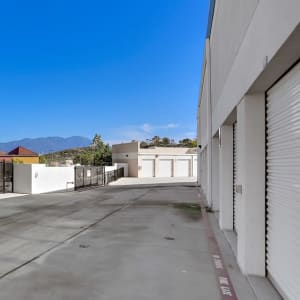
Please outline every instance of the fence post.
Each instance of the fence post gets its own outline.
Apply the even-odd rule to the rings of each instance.
[[[104,186],[105,184],[105,178],[106,180],[105,176],[106,178],[105,168],[106,167],[102,166],[102,182]]]
[[[85,185],[85,172],[84,174],[85,170],[83,165],[82,167],[81,170],[82,174],[81,172],[82,176],[82,187],[86,186]]]

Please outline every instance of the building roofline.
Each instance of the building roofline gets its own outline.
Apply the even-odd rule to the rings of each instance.
[[[215,4],[216,0],[210,0],[210,5],[208,18],[207,29],[206,38],[210,38],[211,34],[212,25],[213,21],[214,12],[215,8]]]

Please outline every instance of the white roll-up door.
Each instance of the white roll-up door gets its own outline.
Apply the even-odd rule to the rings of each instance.
[[[300,64],[298,64],[273,87],[267,92],[267,197],[266,201],[267,205],[267,214],[266,218],[267,226],[267,239],[266,243],[267,257],[267,272],[270,279],[286,299],[296,300],[300,299],[300,262],[299,258],[300,254]]]
[[[173,160],[171,159],[160,159],[159,162],[158,173],[158,177],[172,177],[172,169]]]
[[[189,177],[190,175],[190,171],[191,167],[190,164],[190,160],[188,159],[177,159],[176,162],[176,176],[179,177]]]
[[[236,233],[237,233],[237,219],[238,215],[237,208],[237,196],[235,187],[237,183],[237,125],[236,121],[233,125],[233,228]]]
[[[154,177],[154,168],[155,160],[153,159],[143,159],[142,162],[142,177]]]

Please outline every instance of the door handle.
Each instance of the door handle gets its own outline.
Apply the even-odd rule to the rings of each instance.
[[[235,184],[235,192],[239,194],[242,194],[242,185],[241,184],[237,184],[236,186]]]

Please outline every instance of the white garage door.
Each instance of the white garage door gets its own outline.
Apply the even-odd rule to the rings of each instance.
[[[267,268],[268,276],[274,284],[282,293],[285,298],[295,300],[300,298],[300,262],[299,258],[300,252],[300,63],[267,92],[267,209]]]
[[[143,159],[142,162],[142,175],[140,176],[145,177],[154,177],[154,161],[155,163],[154,159]]]
[[[189,177],[190,175],[190,160],[186,159],[180,159],[176,160],[176,176],[179,177]]]
[[[159,162],[159,166],[158,177],[172,177],[172,160],[170,159],[160,159]]]

